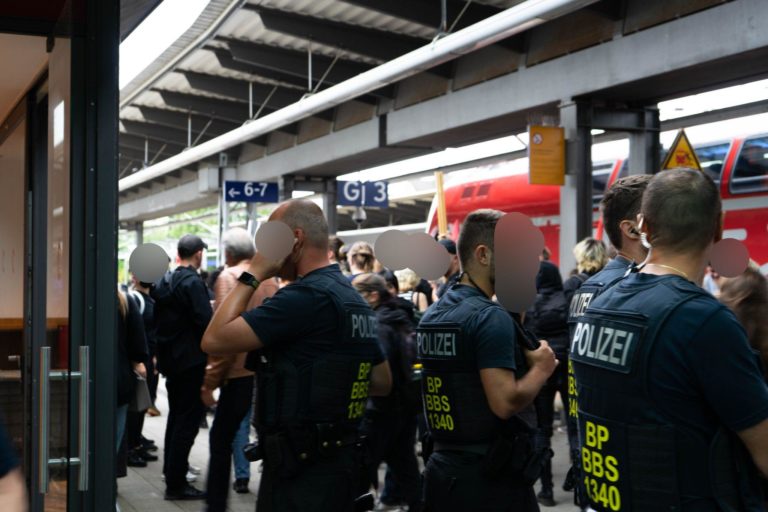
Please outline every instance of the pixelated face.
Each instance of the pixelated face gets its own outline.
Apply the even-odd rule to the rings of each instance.
[[[494,237],[494,258],[495,290],[498,301],[509,311],[520,313],[525,312],[534,302],[536,295],[536,288],[535,279],[539,269],[539,257],[544,247],[544,238],[541,230],[536,227],[527,216],[516,212],[506,214],[497,222]]]
[[[381,264],[393,271],[408,268],[412,269],[419,277],[429,280],[436,280],[445,274],[451,265],[451,256],[446,249],[427,233],[421,233],[407,234],[395,229],[382,233],[377,239],[374,246],[374,253]]]
[[[259,228],[255,236],[255,242],[256,250],[268,260],[277,262],[285,260],[283,266],[278,273],[278,277],[285,279],[294,280],[296,277],[296,266],[290,257],[296,245],[296,240],[293,232],[287,224],[278,220],[271,220],[262,224]]]
[[[152,283],[158,281],[168,269],[170,259],[167,253],[159,246],[153,243],[146,243],[138,246],[131,254],[129,258],[129,268],[137,280],[146,283]]]
[[[741,241],[731,238],[725,238],[714,244],[710,253],[709,260],[713,271],[725,277],[735,277],[743,273],[747,268],[749,261],[749,254],[747,248]]]

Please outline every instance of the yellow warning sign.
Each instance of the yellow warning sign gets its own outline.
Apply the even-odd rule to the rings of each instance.
[[[564,185],[565,173],[565,140],[563,127],[529,126],[529,144],[528,148],[529,164],[529,184]]]
[[[694,150],[683,129],[681,129],[678,133],[669,151],[666,156],[660,170],[665,170],[677,168],[689,168],[696,169],[701,171],[701,166]]]

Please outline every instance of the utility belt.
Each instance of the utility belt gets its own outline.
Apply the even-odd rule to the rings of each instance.
[[[431,447],[433,452],[453,451],[474,454],[481,458],[481,471],[484,477],[490,480],[502,478],[509,478],[526,485],[532,485],[539,477],[546,463],[554,455],[549,447],[534,448],[533,438],[528,432],[522,431],[500,433],[489,443],[458,443],[439,441],[433,441]]]
[[[259,433],[259,442],[248,444],[244,450],[247,459],[252,462],[263,459],[265,464],[265,470],[273,471],[282,478],[290,478],[298,475],[302,468],[319,460],[332,458],[342,451],[361,447],[362,443],[357,424],[323,423],[284,427]]]

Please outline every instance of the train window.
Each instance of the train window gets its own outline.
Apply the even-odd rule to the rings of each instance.
[[[477,196],[483,196],[488,195],[491,185],[490,183],[488,183],[481,185],[478,189]]]
[[[614,166],[614,162],[609,162],[607,163],[594,164],[592,171],[592,190],[593,206],[597,208],[603,196],[609,179]]]
[[[719,183],[721,178],[722,169],[731,143],[722,143],[713,145],[694,148],[697,156],[701,165],[702,170],[708,174],[715,182]]]
[[[730,188],[733,193],[748,193],[753,192],[768,191],[768,136],[764,136],[745,140],[743,144],[730,181]]]
[[[463,189],[462,193],[461,198],[464,199],[472,197],[475,187],[473,186],[468,186]]]

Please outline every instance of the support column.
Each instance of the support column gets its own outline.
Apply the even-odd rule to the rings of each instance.
[[[661,151],[660,138],[660,124],[658,107],[647,107],[642,110],[643,129],[639,131],[630,132],[629,137],[629,155],[628,170],[630,175],[641,174],[652,174],[659,171]]]
[[[288,200],[292,198],[292,194],[295,189],[295,177],[291,175],[284,175],[279,178],[279,197],[281,202]]]
[[[323,203],[323,208],[327,221],[330,235],[335,235],[338,229],[337,202],[337,182],[335,178],[328,178],[324,180]]]
[[[135,236],[136,246],[138,247],[144,243],[143,234],[143,221],[137,221],[134,225]]]
[[[565,129],[566,145],[566,168],[565,185],[561,188],[560,201],[559,267],[562,274],[567,275],[575,266],[575,260],[571,251],[579,240],[592,235],[592,173],[591,150],[592,140],[589,122],[589,105],[582,102],[567,101],[560,104],[560,124]]]

